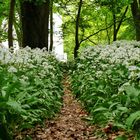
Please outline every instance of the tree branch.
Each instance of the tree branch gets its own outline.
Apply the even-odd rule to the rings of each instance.
[[[112,24],[105,28],[101,29],[94,33],[86,37],[78,43],[80,44],[85,41],[88,40],[88,39],[102,31],[106,30],[110,28],[115,24],[113,22]],[[123,21],[130,19],[132,17],[130,17],[125,19],[121,22],[125,22]],[[115,23],[119,22],[121,21],[118,21]]]
[[[128,6],[127,6],[124,12],[120,21],[116,30],[116,32],[118,32],[123,21],[123,19],[124,19],[126,14],[128,10]]]
[[[79,42],[79,44],[80,44],[85,41],[89,39],[91,37],[99,33],[100,32],[112,27],[114,24],[115,23],[112,24],[109,26],[105,28],[101,29],[94,33],[88,36],[84,39]]]
[[[89,41],[95,45],[97,45],[97,43],[96,43],[90,39],[88,39]]]

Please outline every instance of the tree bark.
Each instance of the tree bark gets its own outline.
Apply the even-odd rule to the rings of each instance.
[[[14,15],[15,1],[16,0],[11,0],[10,3],[10,8],[9,15],[8,28],[8,44],[9,48],[13,47],[13,33],[12,35],[13,31],[13,27]]]
[[[24,48],[25,47],[28,46],[32,48],[42,48],[46,47],[47,51],[48,49],[48,36],[49,30],[48,32],[49,16],[49,0],[46,0],[46,2],[40,5],[36,5],[32,2],[26,2],[28,1],[21,2],[20,7],[21,5],[21,17],[23,36],[22,44]]]
[[[133,3],[131,3],[131,11],[132,13],[135,26],[136,34],[136,40],[139,41],[140,41],[140,8],[138,3],[137,0],[133,0]]]
[[[53,48],[53,0],[50,0],[50,46],[49,51],[51,52]]]
[[[127,6],[119,22],[116,30],[116,32],[117,34],[121,26],[126,14],[128,10],[128,6]]]
[[[17,39],[19,47],[20,49],[22,46],[22,31],[21,22],[21,18],[20,5],[19,1],[17,1],[16,5],[15,5],[17,17],[15,17],[14,24],[13,22],[15,30],[17,37]]]
[[[81,0],[80,0],[79,4],[78,11],[76,19],[76,23],[75,32],[75,43],[74,54],[74,58],[77,58],[78,56],[78,50],[80,46],[79,37],[79,27],[80,15],[83,1]]]
[[[113,41],[116,41],[117,40],[117,36],[116,25],[116,16],[113,12],[113,24],[114,22],[113,29]]]
[[[128,6],[127,6],[118,24],[118,27],[117,24],[116,16],[117,15],[113,14],[114,28],[113,41],[116,41],[117,39],[117,35],[121,26],[126,14],[128,10]]]

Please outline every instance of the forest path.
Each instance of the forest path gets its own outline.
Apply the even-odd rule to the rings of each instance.
[[[95,128],[94,126],[89,126],[82,118],[86,117],[87,115],[86,111],[84,110],[80,104],[74,97],[70,88],[70,85],[67,74],[66,76],[65,74],[63,81],[64,92],[63,101],[63,107],[62,107],[60,112],[57,117],[53,120],[46,121],[46,124],[44,128],[40,127],[42,126],[37,126],[34,130],[30,131],[29,131],[28,135],[32,135],[33,140],[97,140],[93,135],[93,130],[94,132]],[[26,135],[27,137],[27,133],[26,131]]]

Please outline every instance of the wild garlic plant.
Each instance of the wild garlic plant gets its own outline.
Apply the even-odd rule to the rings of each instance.
[[[61,82],[62,77],[62,73],[59,66],[59,62],[55,58],[54,56],[50,54],[44,49],[31,49],[28,47],[18,50],[14,53],[12,53],[7,49],[0,48],[0,124],[2,124],[9,130],[14,130],[27,128],[31,127],[35,124],[41,122],[46,118],[49,118],[55,115],[56,112],[60,110],[62,100],[61,99],[62,94],[63,94]]]
[[[117,41],[110,45],[90,47],[85,48],[81,53],[76,65],[77,68],[73,72],[71,76],[72,87],[76,95],[84,104],[87,109],[90,113],[91,117],[90,119],[92,123],[98,123],[102,125],[106,125],[106,124],[111,122],[115,126],[122,129],[129,131],[138,130],[134,125],[138,126],[140,115],[135,112],[140,111],[139,107],[140,103],[140,42],[132,41]],[[131,119],[131,124],[126,121]],[[133,115],[134,112],[137,115]]]

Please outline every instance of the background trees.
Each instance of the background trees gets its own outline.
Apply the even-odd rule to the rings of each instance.
[[[9,8],[9,4],[10,4],[8,0],[4,1],[1,0],[0,3],[0,42],[4,41],[7,37],[6,30],[5,26],[6,26],[4,23],[4,19],[7,20],[8,18]],[[2,25],[3,22],[3,27]]]
[[[15,2],[15,0],[11,0],[10,3],[9,17],[8,28],[8,43],[9,47],[13,46],[13,38],[12,34],[13,30],[14,16]]]
[[[71,59],[74,54],[76,58],[79,50],[86,46],[99,44],[106,43],[110,44],[113,41],[124,39],[131,40],[135,39],[140,40],[140,17],[139,2],[136,0],[128,0],[124,1],[118,0],[119,1],[113,0],[68,0],[59,0],[61,1],[53,0],[41,0],[37,1],[19,0],[21,1],[16,1],[15,6],[15,14],[13,23],[17,35],[17,39],[20,45],[20,46],[24,47],[28,45],[32,48],[39,47],[41,48],[46,47],[48,51],[48,37],[50,32],[50,51],[52,51],[53,41],[53,13],[57,13],[61,15],[63,20],[63,25],[62,25],[64,44],[65,50],[68,54]],[[3,1],[5,2],[1,1],[0,8],[0,12],[2,16],[0,18],[0,25],[2,25],[3,20],[8,18],[8,12],[10,13],[9,16],[10,18],[10,14],[13,15],[12,12],[6,9],[10,9],[10,4],[8,0]],[[7,35],[3,28],[0,27],[0,33],[2,34],[0,38],[3,41]],[[9,25],[9,32],[11,27],[12,22]],[[50,23],[50,31],[49,28],[49,21]],[[9,36],[9,38],[13,38]]]
[[[133,22],[130,6],[132,1],[129,0],[124,2],[120,1],[116,1],[98,0],[91,1],[93,0],[86,0],[88,1],[83,1],[83,4],[81,10],[79,22],[79,34],[78,32],[79,40],[79,48],[85,46],[98,44],[105,43],[109,43],[109,45],[112,41],[116,41],[118,39],[127,39],[132,40],[130,39],[135,39],[135,36]],[[73,3],[71,2],[67,1],[66,3],[65,1],[65,10],[63,11],[66,16],[64,18],[64,26],[63,24],[64,38],[65,43],[64,45],[68,46],[72,45],[72,46],[76,46],[75,45],[71,43],[75,41],[74,40],[73,35],[74,37],[76,32],[74,31],[77,14],[78,13],[77,10],[78,8],[75,5],[79,5],[78,4],[78,0],[74,6],[71,4],[72,9],[71,7],[70,9],[70,3]],[[69,34],[69,38],[67,38],[67,37],[68,32]],[[72,47],[70,49],[66,48],[69,52]],[[66,37],[65,36],[66,33]]]

